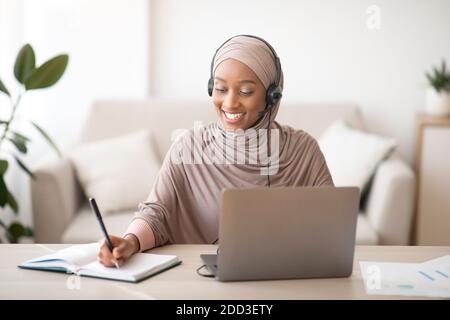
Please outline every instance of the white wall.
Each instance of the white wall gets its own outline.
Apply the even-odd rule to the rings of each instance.
[[[102,98],[146,98],[148,89],[148,73],[147,66],[148,44],[148,5],[146,0],[94,0],[25,0],[24,11],[24,41],[33,44],[41,61],[61,52],[66,52],[71,56],[65,76],[57,85],[46,92],[40,91],[33,92],[28,101],[30,105],[27,112],[51,131],[60,144],[68,146],[76,141],[80,124],[84,118],[87,108],[93,99]]]
[[[149,47],[149,6],[147,0],[7,0],[0,0],[0,78],[12,88],[17,84],[11,75],[15,57],[21,46],[28,42],[34,47],[38,65],[61,52],[70,54],[69,62],[65,75],[55,86],[48,89],[27,92],[20,109],[22,115],[31,118],[45,128],[63,150],[69,149],[76,141],[88,107],[93,100],[104,98],[125,98],[142,99],[147,97],[149,84],[148,61]],[[13,165],[7,177],[20,204],[20,218],[27,224],[31,223],[31,211],[28,178]],[[41,157],[52,156],[50,147],[28,126],[22,126],[21,130],[31,137],[33,141],[30,152],[23,160],[32,167]],[[7,100],[3,98],[0,102],[2,109]],[[12,218],[11,214],[1,212],[1,218],[7,215]]]
[[[450,63],[450,0],[415,1],[399,0],[374,1],[360,0],[294,0],[290,1],[230,0],[221,2],[204,0],[187,1],[167,0],[154,0],[152,8],[152,35],[151,93],[156,96],[175,97],[206,97],[206,87],[212,57],[218,46],[230,36],[249,33],[261,36],[272,44],[280,56],[285,76],[284,101],[355,101],[361,106],[370,130],[383,135],[395,137],[398,141],[400,153],[412,164],[413,158],[415,113],[424,109],[425,70],[445,57]],[[365,12],[370,5],[377,5],[381,11],[381,29],[369,29],[366,24],[370,14]]]

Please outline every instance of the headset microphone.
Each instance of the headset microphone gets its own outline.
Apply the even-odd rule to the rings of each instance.
[[[265,108],[263,111],[258,112],[258,118],[261,118],[268,112],[269,108],[268,109],[267,104]]]

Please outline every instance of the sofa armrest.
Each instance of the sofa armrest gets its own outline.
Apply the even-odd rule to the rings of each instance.
[[[35,241],[39,243],[56,243],[60,242],[61,236],[68,224],[79,207],[82,197],[82,192],[76,177],[71,162],[66,158],[46,162],[34,169],[33,172],[37,179],[31,180],[31,192],[34,226],[34,233]]]
[[[380,164],[375,174],[373,184],[369,196],[366,210],[367,218],[373,229],[377,232],[380,245],[409,245],[413,217],[415,190],[415,175],[411,168],[403,161],[397,157],[391,157]]]

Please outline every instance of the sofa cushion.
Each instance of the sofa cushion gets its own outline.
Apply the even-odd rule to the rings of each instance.
[[[77,176],[86,196],[96,198],[100,211],[104,214],[136,207],[139,202],[147,198],[161,164],[157,158],[153,149],[151,135],[147,129],[109,139],[100,140],[80,145],[71,152],[69,156],[74,165]]]
[[[319,137],[318,142],[325,158],[334,182],[336,186],[356,186],[360,188],[361,195],[364,194],[371,178],[374,174],[378,165],[391,154],[396,145],[395,139],[385,138],[377,135],[364,132],[350,127],[342,120],[337,120]]]
[[[356,244],[359,245],[377,245],[379,240],[379,238],[376,232],[370,224],[366,216],[366,215],[359,213],[361,214],[358,214],[357,224],[356,237]]]
[[[76,214],[62,235],[61,242],[64,243],[86,243],[98,241],[103,238],[103,236],[95,216],[87,203],[86,202]],[[130,210],[124,210],[103,217],[103,221],[109,234],[119,236],[123,235],[134,216],[134,211]]]

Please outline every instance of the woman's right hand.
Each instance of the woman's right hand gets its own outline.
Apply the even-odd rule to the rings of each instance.
[[[131,234],[127,234],[124,238],[110,235],[110,239],[113,247],[113,252],[111,253],[106,243],[105,239],[102,240],[97,256],[97,260],[102,264],[107,267],[115,267],[116,265],[120,266],[124,264],[126,260],[139,250],[139,243],[137,237]]]

